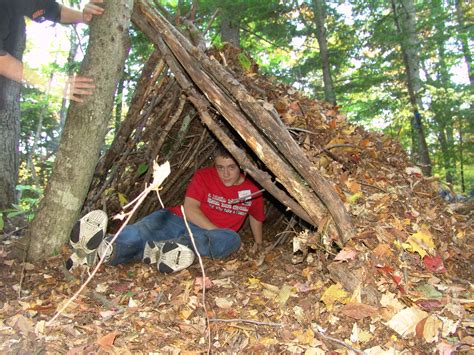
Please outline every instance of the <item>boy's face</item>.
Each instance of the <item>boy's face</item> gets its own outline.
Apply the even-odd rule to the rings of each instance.
[[[240,168],[232,158],[218,156],[215,159],[215,166],[217,170],[219,177],[225,186],[232,186],[241,183]]]

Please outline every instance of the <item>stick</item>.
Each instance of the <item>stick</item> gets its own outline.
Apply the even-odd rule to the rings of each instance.
[[[195,241],[187,220],[184,209],[184,206],[181,205],[181,210],[185,224],[190,236],[193,246],[198,257],[199,263],[201,268],[203,281],[202,296],[202,302],[205,315],[206,319],[207,332],[208,338],[208,354],[210,354],[211,348],[211,341],[210,322],[205,301],[206,280],[206,276],[204,266],[199,252],[195,243]]]
[[[222,319],[212,318],[208,321],[215,322],[235,323],[248,323],[252,324],[265,326],[282,327],[283,325],[282,323],[264,322],[257,321],[253,320],[236,318],[237,319]]]

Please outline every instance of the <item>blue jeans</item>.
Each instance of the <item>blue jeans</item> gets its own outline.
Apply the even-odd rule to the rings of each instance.
[[[173,241],[187,246],[195,251],[183,218],[174,214],[166,209],[161,209],[145,217],[136,223],[125,227],[119,235],[114,243],[114,251],[111,258],[107,264],[114,265],[135,261],[141,261],[143,257],[143,252],[147,241]],[[206,230],[188,222],[194,238],[198,251],[201,256],[208,256],[214,258],[225,258],[239,249],[241,243],[239,234],[234,231],[229,229],[222,229]]]

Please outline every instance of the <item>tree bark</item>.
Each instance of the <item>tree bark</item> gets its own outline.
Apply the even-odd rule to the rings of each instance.
[[[235,14],[236,18],[231,20],[228,16],[224,14],[221,19],[220,24],[220,30],[221,38],[222,42],[227,42],[240,49],[240,18],[238,18],[238,14]]]
[[[331,73],[330,64],[329,54],[327,42],[325,23],[326,15],[326,4],[325,0],[312,0],[314,16],[314,20],[316,27],[316,35],[320,50],[319,54],[321,61],[322,65],[324,88],[325,100],[335,105],[336,103],[336,97]]]
[[[8,208],[17,201],[15,189],[18,181],[19,157],[20,121],[20,95],[21,85],[0,75],[0,210]],[[20,60],[22,59],[26,38],[24,20],[22,19],[16,23],[17,27],[11,29],[10,38],[10,42],[11,46],[8,50],[10,54]]]
[[[472,54],[470,50],[467,33],[469,33],[467,29],[465,29],[466,25],[465,24],[464,17],[463,0],[456,0],[456,12],[458,24],[459,31],[458,32],[460,35],[460,40],[464,57],[468,71],[468,75],[470,80],[471,86],[474,82],[474,73],[472,61]]]
[[[431,176],[432,172],[432,166],[427,145],[420,111],[422,110],[422,103],[420,95],[421,86],[421,82],[419,70],[419,60],[418,51],[420,47],[416,31],[416,9],[413,0],[392,0],[392,6],[394,13],[394,18],[401,40],[401,48],[407,76],[407,87],[413,111],[413,116],[411,121],[412,127],[416,135],[416,144],[412,149],[418,152],[418,158],[424,175]]]
[[[105,12],[102,16],[94,18],[90,26],[91,32],[88,50],[81,66],[80,75],[93,78],[96,86],[95,94],[85,99],[84,103],[74,103],[70,106],[51,178],[46,189],[45,196],[41,202],[38,213],[31,226],[28,256],[29,260],[37,260],[53,254],[66,242],[72,227],[79,214],[90,184],[112,113],[114,95],[118,82],[123,74],[124,64],[129,48],[129,40],[128,31],[133,4],[133,0],[104,1]]]

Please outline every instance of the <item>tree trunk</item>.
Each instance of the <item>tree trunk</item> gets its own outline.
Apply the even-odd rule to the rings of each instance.
[[[16,193],[15,188],[18,181],[19,157],[20,121],[20,93],[21,85],[0,75],[0,210],[10,208],[13,203],[16,203]],[[10,36],[11,40],[7,49],[10,54],[21,61],[25,45],[25,31],[24,20],[22,19],[16,23],[17,27],[11,29]]]
[[[406,71],[407,79],[407,86],[411,104],[413,109],[412,126],[416,134],[416,145],[412,149],[418,153],[418,158],[424,175],[431,176],[432,166],[426,141],[420,110],[422,110],[422,103],[420,95],[421,81],[419,71],[419,60],[418,51],[420,47],[417,36],[416,29],[416,11],[413,0],[392,0],[392,6],[394,13],[394,17],[400,37],[402,53]]]
[[[232,20],[226,15],[224,14],[221,19],[220,26],[220,31],[222,42],[227,42],[240,49],[240,18],[238,18],[238,14],[235,14],[236,18]]]
[[[468,35],[469,31],[465,28],[466,26],[464,22],[464,12],[462,0],[456,0],[456,12],[458,24],[458,32],[460,35],[460,40],[464,57],[467,67],[468,71],[468,75],[470,80],[471,86],[474,82],[474,74],[472,62],[472,56],[469,45],[468,39]]]
[[[129,48],[128,30],[134,0],[118,0],[104,2],[105,14],[92,20],[89,47],[81,66],[80,75],[93,78],[96,86],[95,94],[85,99],[84,103],[74,103],[70,106],[51,178],[47,187],[37,215],[31,226],[28,256],[29,260],[37,260],[53,254],[67,241],[71,229],[80,212],[90,184],[112,113],[114,96],[118,82],[123,74],[124,64]]]
[[[314,15],[314,21],[316,26],[316,30],[317,38],[320,50],[319,53],[322,65],[324,86],[325,100],[333,104],[336,104],[336,97],[333,84],[331,73],[327,41],[325,24],[326,14],[326,4],[325,0],[312,0]]]
[[[67,59],[67,64],[69,68],[68,75],[73,75],[72,64],[76,56],[79,45],[79,41],[77,37],[76,29],[72,28],[69,32],[70,40],[70,48]],[[60,132],[64,126],[65,121],[67,113],[67,100],[63,98],[61,103],[60,116]]]
[[[122,120],[122,116],[123,108],[122,110],[123,102],[123,94],[124,88],[125,76],[122,76],[119,81],[115,97],[115,117],[114,128],[115,136],[119,130]]]

